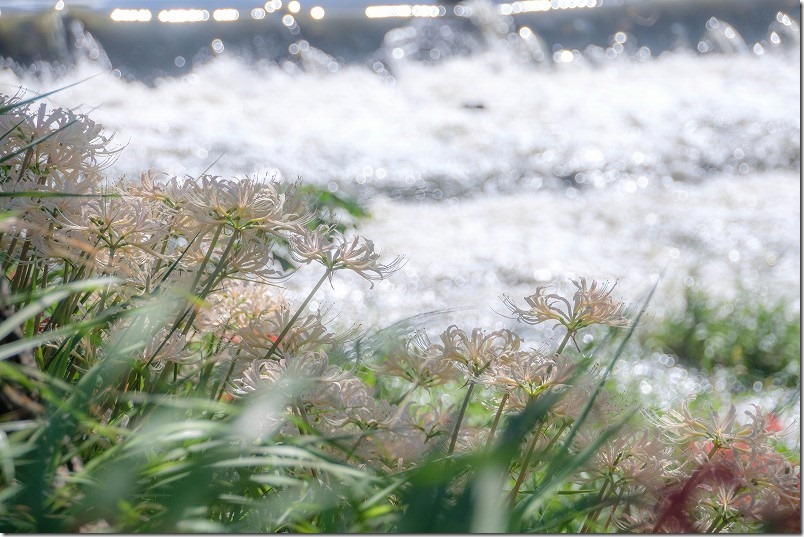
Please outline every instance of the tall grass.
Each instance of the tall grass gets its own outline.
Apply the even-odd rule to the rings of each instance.
[[[375,332],[334,332],[323,311],[308,308],[319,288],[348,270],[372,283],[390,277],[404,262],[401,256],[384,262],[372,243],[336,221],[343,211],[359,217],[360,208],[304,187],[255,178],[230,180],[208,175],[183,179],[146,173],[134,182],[109,183],[102,170],[114,155],[109,138],[88,117],[28,100],[4,98],[0,123],[0,195],[5,204],[0,239],[2,272],[0,338],[0,530],[19,532],[309,532],[418,532],[799,531],[800,508],[799,461],[776,441],[781,429],[776,417],[759,409],[739,417],[734,408],[701,416],[685,407],[663,413],[641,407],[637,398],[608,390],[608,377],[638,325],[642,310],[628,311],[607,285],[585,279],[534,291],[522,304],[506,296],[503,302],[521,323],[555,325],[561,341],[528,348],[514,331],[451,326],[436,336],[399,325]],[[317,271],[318,281],[298,305],[287,301],[283,283],[302,270]],[[608,326],[620,332],[583,353],[575,340],[593,326]]]

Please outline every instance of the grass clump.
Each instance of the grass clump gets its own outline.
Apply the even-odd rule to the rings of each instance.
[[[696,289],[687,288],[685,292],[686,306],[678,312],[664,319],[644,337],[647,349],[674,355],[685,365],[711,371],[718,366],[728,367],[745,385],[752,385],[757,382],[766,387],[772,384],[793,388],[800,385],[800,313],[791,313],[788,305],[783,300],[771,305],[756,301],[747,291],[740,292],[733,300],[715,299]]]
[[[426,330],[334,331],[324,311],[307,307],[322,285],[349,270],[372,284],[391,276],[404,262],[400,256],[384,262],[371,241],[331,224],[337,199],[308,197],[299,186],[251,178],[231,180],[209,175],[184,179],[145,173],[136,181],[108,184],[101,179],[109,141],[88,117],[5,99],[0,190],[9,214],[1,222],[2,281],[0,335],[0,480],[0,531],[214,532],[649,531],[796,531],[800,514],[799,463],[779,446],[779,420],[760,408],[739,417],[735,408],[702,416],[688,407],[659,413],[604,388],[643,312],[628,311],[607,286],[583,278],[566,287],[537,288],[522,306],[507,296],[503,302],[520,322],[556,326],[562,340],[529,347],[515,331],[451,326],[434,336]],[[299,305],[284,297],[284,282],[311,265],[320,277]],[[620,329],[620,337],[581,351],[575,339],[596,324]]]

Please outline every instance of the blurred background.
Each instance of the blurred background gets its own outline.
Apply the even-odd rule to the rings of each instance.
[[[372,289],[354,280],[336,281],[311,307],[328,307],[345,322],[381,327],[426,311],[441,311],[421,323],[514,328],[498,297],[505,292],[519,302],[539,285],[581,276],[619,282],[614,294],[638,304],[662,274],[649,314],[668,336],[643,343],[621,372],[637,376],[644,394],[660,389],[668,398],[696,391],[754,390],[760,395],[783,369],[798,379],[796,338],[800,307],[800,4],[793,0],[480,0],[419,4],[354,0],[0,1],[0,92],[11,95],[24,91],[46,91],[83,81],[48,98],[51,104],[88,112],[126,147],[109,171],[110,178],[132,177],[149,168],[172,175],[260,176],[308,182],[334,195],[357,199],[371,214],[356,224],[389,257],[404,253],[409,261],[397,275]],[[759,377],[719,380],[715,368],[751,346],[762,356],[779,355],[780,344],[790,353]],[[320,275],[303,269],[289,285],[303,297]],[[686,363],[703,377],[674,367],[678,359],[700,352]],[[754,331],[756,341],[737,343],[739,332]],[[757,318],[773,311],[767,327],[757,330]]]

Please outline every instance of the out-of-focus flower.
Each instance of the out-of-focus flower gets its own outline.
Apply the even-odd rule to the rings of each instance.
[[[250,276],[260,278],[265,280],[281,278],[285,275],[282,271],[275,268],[275,262],[272,251],[263,244],[255,241],[248,241],[244,244],[240,244],[230,256],[226,264],[225,274],[232,275]]]
[[[325,345],[333,345],[345,342],[355,334],[357,328],[348,329],[337,335],[329,331],[324,320],[325,312],[317,311],[298,318],[285,334],[280,344],[280,351],[287,353],[293,353],[317,349]],[[247,352],[262,353],[273,347],[277,337],[284,332],[291,319],[290,311],[286,308],[277,308],[261,316],[259,321],[252,322],[236,332],[242,337],[244,346],[250,346]]]
[[[325,352],[305,352],[294,355],[287,355],[277,360],[271,359],[255,359],[231,382],[230,391],[234,396],[244,396],[268,388],[287,392],[288,401],[297,397],[303,401],[321,404],[328,401],[322,394],[330,384],[342,379],[343,374],[339,368],[330,365]]]
[[[570,379],[574,367],[571,361],[561,355],[555,355],[549,358],[542,352],[537,349],[518,353],[513,360],[492,366],[490,373],[494,384],[502,386],[509,390],[521,390],[530,397],[535,397],[541,393],[552,388],[564,387],[566,382]]]
[[[370,367],[377,373],[399,377],[404,379],[418,387],[428,388],[440,385],[460,377],[460,372],[452,361],[445,359],[444,346],[432,344],[427,337],[426,333],[422,331],[407,340],[404,348],[395,348],[389,354],[385,360]]]
[[[372,463],[376,460],[378,465],[385,471],[398,472],[415,466],[426,453],[429,446],[423,442],[421,436],[415,431],[405,431],[381,429],[370,434],[365,441],[360,443],[359,455],[365,460]]]
[[[200,330],[221,330],[232,331],[249,326],[253,323],[270,322],[277,311],[286,311],[290,308],[281,290],[273,287],[268,287],[264,284],[229,279],[224,281],[221,287],[206,298],[206,305],[200,311],[195,323]]]
[[[408,412],[405,418],[412,428],[421,431],[424,435],[424,443],[439,436],[445,436],[449,434],[451,429],[454,424],[453,405],[447,405],[442,399],[438,399],[435,403],[417,404],[412,404],[407,407]]]
[[[667,477],[666,469],[672,464],[669,449],[659,441],[653,430],[644,429],[640,431],[625,429],[620,431],[599,448],[584,468],[588,475],[586,480],[609,479],[622,487],[627,485],[634,493],[655,491],[663,486]],[[598,435],[598,428],[590,426],[582,429],[577,435],[574,443],[577,450],[582,450],[595,443]]]
[[[724,448],[748,452],[768,435],[763,426],[756,427],[751,423],[738,423],[735,405],[730,406],[726,414],[722,418],[712,407],[708,417],[696,417],[689,410],[689,400],[685,400],[682,404],[681,412],[671,409],[662,415],[648,414],[649,419],[659,426],[662,433],[671,443],[688,445],[692,443],[699,449],[706,446],[706,453],[698,452],[703,460],[710,460],[717,451]]]
[[[189,348],[185,336],[177,331],[171,331],[165,327],[155,327],[147,320],[144,326],[138,326],[136,330],[145,332],[142,345],[135,356],[143,363],[147,363],[152,370],[160,371],[168,364],[177,364],[183,366],[190,366],[198,363],[201,359],[200,353]],[[115,334],[123,334],[132,329],[130,319],[123,319],[113,324],[111,332]]]
[[[519,336],[507,329],[498,330],[487,334],[480,328],[474,328],[470,334],[452,324],[441,336],[443,344],[445,358],[452,361],[472,380],[477,382],[492,364],[515,360],[521,343]]]

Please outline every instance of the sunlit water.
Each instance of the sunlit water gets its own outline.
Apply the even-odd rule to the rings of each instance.
[[[681,306],[684,286],[696,286],[713,295],[729,297],[744,288],[760,301],[788,300],[791,312],[800,310],[800,66],[796,48],[701,56],[695,50],[594,61],[593,54],[542,64],[526,61],[515,50],[503,46],[430,64],[400,60],[382,65],[342,65],[332,74],[318,61],[282,65],[249,63],[227,53],[181,77],[157,80],[153,87],[121,80],[116,72],[107,72],[49,98],[56,105],[81,108],[116,134],[115,142],[127,145],[109,174],[134,176],[148,167],[176,175],[198,175],[211,165],[211,173],[227,176],[259,175],[307,181],[360,198],[373,214],[359,229],[389,255],[406,254],[408,264],[390,280],[374,285],[346,275],[321,293],[312,307],[327,306],[339,322],[381,327],[422,312],[458,308],[428,319],[433,334],[448,325],[523,328],[503,316],[502,292],[520,300],[541,284],[580,276],[619,281],[615,293],[638,305],[661,274],[649,311],[656,318]],[[641,381],[643,394],[661,392],[667,402],[697,391],[728,389],[654,358],[633,357],[619,371]],[[8,70],[0,72],[0,91],[13,94],[20,86],[42,92],[98,73],[98,63],[85,62],[58,80],[19,78]],[[302,296],[320,275],[316,267],[306,267],[290,281],[293,296]]]

